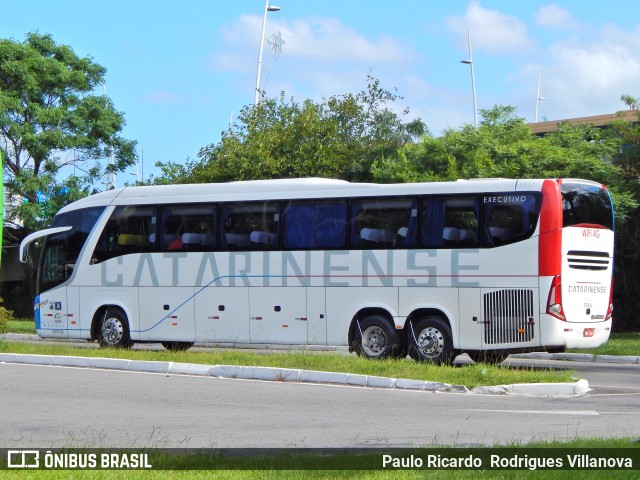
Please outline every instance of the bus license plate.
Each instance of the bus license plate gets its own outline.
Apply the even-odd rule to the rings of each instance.
[[[593,328],[585,328],[583,332],[583,336],[586,337],[593,337],[595,332],[595,329]]]

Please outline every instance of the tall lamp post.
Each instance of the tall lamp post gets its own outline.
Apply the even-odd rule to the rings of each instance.
[[[468,59],[461,60],[461,63],[470,65],[471,78],[472,86],[473,108],[474,118],[474,126],[476,130],[478,128],[477,109],[475,81],[473,64],[471,43],[469,30],[467,30],[468,41],[469,57]]]
[[[105,179],[104,183],[106,187],[106,190],[115,189],[116,187],[116,182],[115,165],[115,161],[113,148],[109,148],[110,152],[109,160],[108,164],[114,166],[114,170],[112,170],[110,174],[105,172]],[[107,98],[107,91],[106,82],[102,84],[103,86],[104,97]]]
[[[536,98],[535,119],[535,123],[538,123],[538,120],[539,102],[545,100],[547,98],[540,96],[540,90],[541,76],[539,75],[538,79],[537,94]]]
[[[266,0],[261,33],[259,52],[256,80],[255,95],[254,105],[257,105],[259,103],[260,95],[260,82],[262,66],[262,60],[264,44],[265,28],[266,30],[267,13],[281,10],[281,8],[277,6],[269,6],[269,0]]]

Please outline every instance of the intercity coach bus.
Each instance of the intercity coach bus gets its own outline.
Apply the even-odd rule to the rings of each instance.
[[[43,237],[34,309],[37,333],[42,337],[92,339],[107,347],[129,347],[135,342],[160,342],[169,350],[185,350],[197,342],[349,346],[352,351],[369,358],[404,357],[441,364],[450,362],[464,352],[476,361],[502,361],[509,353],[596,347],[607,341],[611,330],[614,217],[610,194],[602,184],[579,179],[489,179],[426,183],[380,185],[312,178],[308,179],[241,181],[232,183],[128,187],[92,195],[60,209],[50,228],[29,235],[20,246],[21,261],[26,261],[29,243]]]

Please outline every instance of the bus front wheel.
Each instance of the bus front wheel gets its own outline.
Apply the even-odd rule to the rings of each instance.
[[[357,320],[355,335],[356,354],[372,359],[382,359],[392,357],[397,357],[402,350],[402,340],[394,329],[389,321],[382,316],[373,314],[366,317],[362,320]]]
[[[99,343],[101,347],[120,348],[130,348],[132,344],[130,337],[127,316],[123,311],[117,308],[108,308],[105,313],[100,326],[99,335]]]
[[[418,361],[433,363],[437,365],[447,365],[451,363],[455,357],[451,332],[449,327],[439,316],[425,316],[416,321],[409,322],[408,329],[409,356]]]

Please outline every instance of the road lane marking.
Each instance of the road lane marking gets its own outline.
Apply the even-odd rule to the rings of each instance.
[[[478,412],[493,413],[509,413],[520,414],[543,415],[567,415],[590,416],[598,416],[601,414],[599,412],[591,410],[580,411],[578,410],[561,410],[557,411],[551,410],[513,410],[491,409],[465,409],[465,411]]]

